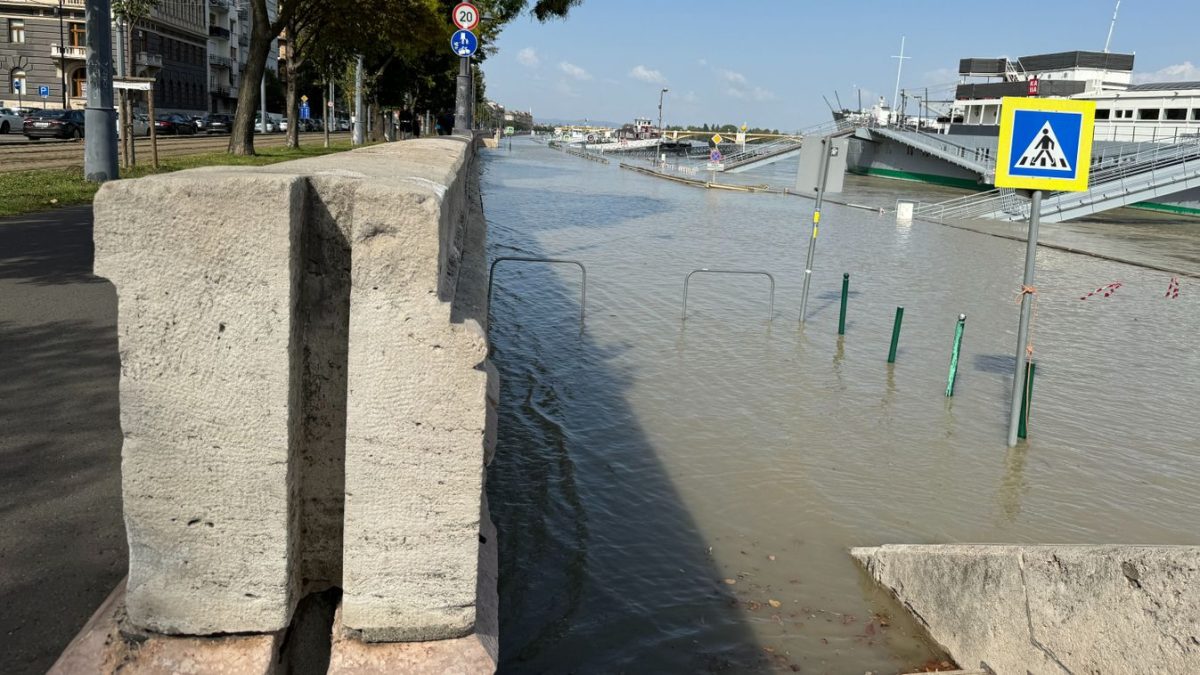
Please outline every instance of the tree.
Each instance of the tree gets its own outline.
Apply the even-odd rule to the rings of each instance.
[[[153,9],[158,5],[160,0],[112,0],[111,10],[122,29],[123,35],[118,35],[118,40],[124,40],[127,47],[125,68],[128,75],[133,76],[136,72],[136,60],[133,48],[132,37],[135,25],[149,17]],[[121,88],[118,103],[119,115],[123,128],[120,133],[121,153],[125,166],[130,166],[133,157],[132,106],[130,98],[131,92]],[[149,122],[153,125],[153,119]]]
[[[411,78],[401,89],[406,93],[436,90],[445,72],[440,68],[447,60],[432,55],[437,51],[452,56],[444,47],[452,29],[448,19],[454,0],[278,0],[276,17],[272,20],[267,10],[267,0],[248,0],[251,12],[251,32],[246,65],[239,91],[239,105],[234,120],[229,146],[229,153],[240,155],[254,154],[253,135],[255,110],[259,102],[259,87],[272,41],[286,29],[292,42],[288,68],[291,76],[308,60],[317,64],[328,77],[343,68],[359,53],[371,64],[368,80],[382,82],[388,69],[402,61]],[[480,0],[477,4],[484,15],[491,15],[491,20],[479,29],[484,40],[497,34],[502,26],[529,8],[532,0]],[[536,0],[529,11],[540,21],[563,17],[583,0]],[[289,135],[297,127],[298,107],[295,94],[295,77],[290,76],[288,90]],[[372,100],[376,103],[383,97],[391,98],[396,91],[375,90]],[[433,70],[421,69],[428,64]]]

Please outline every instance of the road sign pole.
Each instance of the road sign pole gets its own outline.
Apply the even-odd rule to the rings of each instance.
[[[822,205],[828,177],[830,148],[832,144],[828,138],[821,138],[822,150],[820,168],[820,179],[813,216],[811,236],[809,240],[805,273],[803,284],[799,322],[802,326],[805,322],[807,302],[809,296],[811,277],[815,253],[815,246],[818,234]]]
[[[84,174],[87,181],[100,183],[119,178],[116,130],[113,107],[111,23],[111,0],[87,0],[85,7],[87,55],[86,64],[88,89],[85,113],[85,128],[91,131],[84,135]]]
[[[469,111],[470,105],[469,99],[470,85],[470,79],[469,62],[467,57],[460,57],[460,67],[457,80],[456,107],[453,132],[457,134],[468,134],[470,129]]]
[[[1017,443],[1027,356],[1026,352],[1032,308],[1036,253],[1041,206],[1043,194],[1041,190],[1033,190],[1032,198],[1023,284],[1016,356],[1008,437],[1008,446],[1013,448]]]

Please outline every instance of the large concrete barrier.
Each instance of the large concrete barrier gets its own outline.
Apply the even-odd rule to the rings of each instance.
[[[474,168],[474,147],[464,139],[444,138],[391,144],[264,167],[202,169],[105,185],[95,199],[96,272],[117,286],[122,367],[123,491],[131,554],[126,605],[132,628],[166,634],[270,633],[285,629],[301,596],[335,586],[345,590],[339,623],[348,640],[409,641],[460,638],[477,632],[479,597],[494,609],[494,573],[486,570],[495,554],[483,493],[484,464],[494,442],[495,371],[487,364],[485,231]],[[477,640],[495,661],[494,628]]]
[[[1148,546],[892,545],[851,550],[871,578],[894,594],[961,666],[1002,675],[1034,673],[1200,673],[1200,547]]]

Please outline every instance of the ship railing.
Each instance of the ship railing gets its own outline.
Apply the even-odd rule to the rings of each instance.
[[[748,144],[745,150],[727,155],[722,158],[721,163],[727,167],[757,158],[770,156],[797,148],[801,146],[801,140],[788,138],[761,144]]]

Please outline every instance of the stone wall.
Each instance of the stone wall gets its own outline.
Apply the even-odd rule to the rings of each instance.
[[[893,545],[851,550],[872,579],[891,592],[962,667],[1001,675],[1024,675],[1028,673],[1200,673],[1200,546],[1128,546],[966,545]]]
[[[168,634],[271,633],[287,628],[298,601],[307,594],[338,586],[344,590],[339,626],[348,639],[372,642],[454,639],[477,632],[479,597],[494,607],[494,573],[479,568],[495,555],[483,494],[484,464],[494,442],[495,371],[486,363],[486,261],[473,146],[464,138],[443,138],[379,145],[350,152],[262,167],[200,169],[104,185],[95,202],[96,273],[114,282],[119,298],[124,507],[131,552],[126,604],[132,628]],[[495,659],[494,628],[479,640]]]

